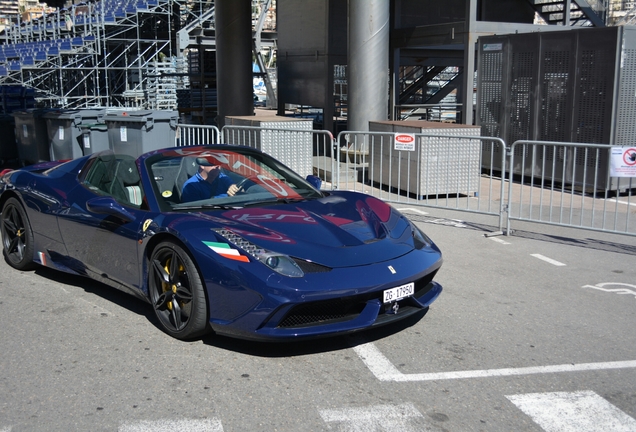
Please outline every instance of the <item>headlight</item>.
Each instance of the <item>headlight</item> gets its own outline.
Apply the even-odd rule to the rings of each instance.
[[[298,278],[304,276],[304,273],[292,258],[284,254],[278,253],[261,248],[228,229],[215,229],[215,232],[231,243],[242,249],[247,253],[273,270],[284,276]]]
[[[296,263],[296,262],[286,255],[269,252],[263,250],[262,253],[255,255],[255,257],[273,270],[283,275],[290,277],[303,277],[304,273]]]

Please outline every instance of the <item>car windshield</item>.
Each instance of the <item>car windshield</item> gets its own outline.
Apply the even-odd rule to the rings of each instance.
[[[227,148],[215,148],[205,147],[191,148],[186,147],[172,150],[150,157],[146,162],[160,206],[165,210],[198,210],[239,208],[247,206],[272,205],[319,198],[324,195],[311,186],[308,182],[273,158],[263,153],[245,147]]]

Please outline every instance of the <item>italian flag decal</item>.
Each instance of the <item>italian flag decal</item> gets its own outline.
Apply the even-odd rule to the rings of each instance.
[[[239,251],[235,249],[231,248],[229,244],[215,242],[203,241],[203,243],[215,252],[220,255],[226,258],[238,261],[245,262],[249,262],[249,258],[245,255],[241,255]]]

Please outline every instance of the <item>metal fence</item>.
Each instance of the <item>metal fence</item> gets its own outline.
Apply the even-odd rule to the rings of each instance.
[[[218,128],[214,126],[204,125],[195,125],[179,124],[177,129],[175,146],[188,146],[220,143],[220,133]]]
[[[504,165],[505,143],[499,138],[447,135],[414,134],[412,143],[404,143],[396,140],[396,133],[386,132],[366,132],[344,131],[337,136],[339,174],[336,188],[365,192],[388,202],[435,207],[492,215],[499,218],[499,231],[503,228],[503,206],[505,195],[505,183],[494,168]],[[485,161],[482,155],[486,153],[490,155]],[[485,170],[490,174],[482,175]]]
[[[264,128],[252,126],[241,126],[230,125],[222,127],[221,134],[223,143],[249,146],[258,149],[271,155],[304,177],[308,175],[318,175],[326,181],[330,181],[330,174],[334,169],[334,161],[330,159],[333,137],[329,131],[323,131],[307,129]]]
[[[323,189],[343,189],[364,192],[388,202],[414,206],[435,207],[489,215],[498,218],[499,232],[510,234],[514,220],[571,227],[636,236],[636,201],[633,197],[636,183],[633,178],[611,178],[609,169],[611,145],[529,141],[518,141],[507,148],[505,141],[494,137],[412,134],[412,142],[398,141],[394,132],[373,132],[343,131],[335,139],[329,131],[293,129],[274,129],[249,126],[225,126],[220,132],[213,126],[179,125],[178,146],[221,142],[254,147],[270,154],[303,176],[313,174],[323,179]]]
[[[510,231],[511,220],[522,220],[599,231],[636,235],[636,201],[633,197],[633,191],[636,186],[634,178],[610,177],[610,158],[611,146],[599,144],[589,144],[533,141],[517,141],[509,149],[509,181],[507,231]]]

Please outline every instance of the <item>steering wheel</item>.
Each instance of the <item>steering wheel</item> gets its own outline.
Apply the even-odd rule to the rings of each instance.
[[[253,179],[257,178],[254,176],[249,176],[244,178],[237,183],[236,182],[236,187],[237,187],[239,191],[250,181],[251,181],[254,183],[255,183]],[[242,192],[247,192],[247,190],[243,190]]]

